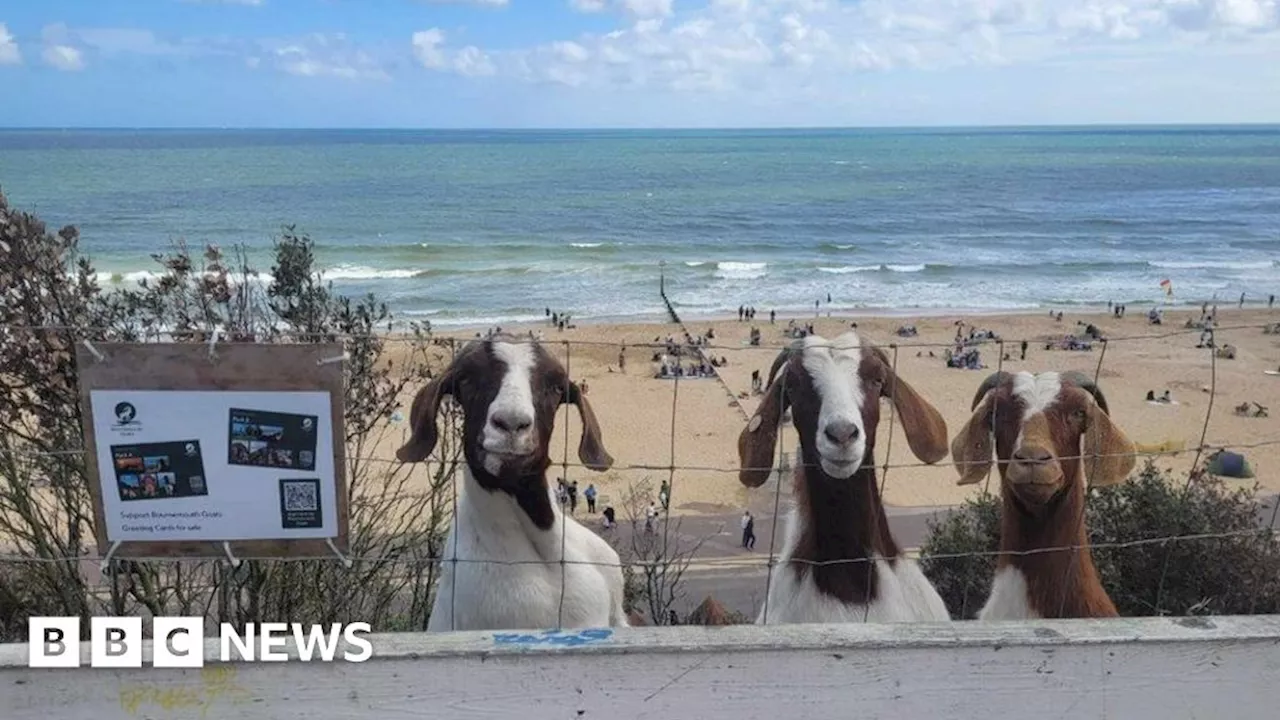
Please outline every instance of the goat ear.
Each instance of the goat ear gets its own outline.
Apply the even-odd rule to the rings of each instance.
[[[410,416],[411,436],[407,443],[397,450],[396,456],[402,463],[423,462],[431,454],[438,440],[437,417],[443,396],[452,392],[454,375],[452,366],[445,374],[429,383],[418,392],[411,405]]]
[[[908,444],[914,455],[922,462],[933,464],[945,458],[948,451],[947,439],[948,435],[946,423],[940,412],[890,369],[888,373],[888,381],[881,386],[881,396],[892,399],[897,414],[903,425]],[[887,361],[884,366],[890,367]]]
[[[974,410],[972,415],[953,440],[951,446],[952,459],[960,478],[957,485],[970,485],[983,480],[992,468],[994,451],[991,424],[991,412],[992,396],[989,392]]]
[[[776,376],[767,390],[757,410],[741,433],[738,442],[740,465],[739,479],[742,484],[749,487],[758,487],[764,484],[772,472],[779,426],[789,402],[785,389],[786,371]]]
[[[604,447],[601,430],[598,421],[590,404],[576,383],[568,384],[568,401],[577,407],[583,425],[583,429],[578,451],[579,458],[584,465],[593,470],[600,472],[607,470],[613,465],[614,460]]]
[[[1110,419],[1107,413],[1094,402],[1088,412],[1088,427],[1084,435],[1082,457],[1086,478],[1092,486],[1108,486],[1118,484],[1127,478],[1136,465],[1136,446]]]

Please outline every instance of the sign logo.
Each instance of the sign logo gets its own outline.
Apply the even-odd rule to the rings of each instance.
[[[304,626],[300,623],[277,623],[247,624],[242,632],[227,622],[218,627],[219,657],[221,662],[249,661],[282,662],[290,660],[332,662],[338,659],[348,662],[364,662],[372,656],[372,645],[365,636],[372,632],[369,623],[359,623]],[[143,667],[144,620],[140,617],[93,617],[90,622],[89,667],[128,668]],[[205,665],[205,620],[201,617],[159,617],[152,618],[152,667],[199,668]],[[82,666],[80,617],[33,617],[29,619],[28,666],[35,668],[73,668]]]
[[[115,406],[114,411],[119,426],[128,425],[134,422],[136,415],[136,409],[130,402],[120,402]]]
[[[142,430],[142,424],[138,421],[136,408],[131,402],[123,401],[115,405],[114,410],[115,422],[111,426],[112,431],[119,433],[124,436],[131,436]]]

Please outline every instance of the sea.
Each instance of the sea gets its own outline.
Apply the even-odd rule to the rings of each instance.
[[[786,314],[814,312],[921,314],[1037,311],[1139,303],[1263,302],[1280,289],[1280,126],[592,131],[0,129],[0,187],[13,205],[38,215],[52,227],[75,224],[104,287],[127,288],[159,270],[151,255],[181,243],[244,246],[259,269],[269,270],[272,240],[287,225],[314,239],[322,273],[340,293],[380,295],[402,320],[428,320],[435,326],[484,326],[543,320],[547,309],[569,313],[575,322],[649,320],[664,318],[660,282],[677,311],[688,318],[734,315],[742,304]]]

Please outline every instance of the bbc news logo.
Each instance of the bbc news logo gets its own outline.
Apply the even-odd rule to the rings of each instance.
[[[372,644],[363,636],[371,632],[369,623],[359,623],[304,626],[300,623],[276,623],[248,624],[242,633],[229,623],[221,623],[218,635],[221,661],[282,662],[291,659],[285,649],[291,637],[299,660],[332,662],[339,657],[346,662],[364,662],[372,656]],[[143,666],[143,619],[139,617],[92,617],[90,632],[90,667],[137,668]],[[152,620],[152,667],[199,668],[205,663],[204,619],[200,617],[157,617]],[[68,668],[81,666],[81,625],[79,617],[34,617],[29,619],[29,668]],[[347,647],[338,653],[344,639]]]

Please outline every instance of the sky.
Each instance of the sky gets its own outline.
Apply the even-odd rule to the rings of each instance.
[[[0,127],[579,128],[1040,125],[1159,123],[1280,123],[1280,0],[0,0]]]

